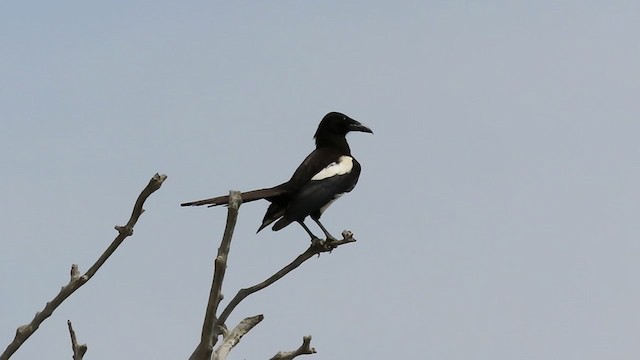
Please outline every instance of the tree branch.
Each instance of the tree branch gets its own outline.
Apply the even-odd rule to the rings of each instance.
[[[245,298],[250,295],[267,287],[280,279],[298,267],[303,263],[314,256],[326,252],[330,252],[339,246],[346,244],[351,243],[356,241],[350,231],[342,231],[343,239],[331,241],[329,240],[321,240],[316,242],[312,242],[308,249],[291,262],[266,280],[253,286],[239,290],[235,296],[222,312],[217,322],[221,325],[225,323],[228,317],[238,304]]]
[[[311,337],[310,335],[303,337],[303,342],[301,346],[297,349],[293,351],[284,352],[282,351],[279,352],[269,360],[290,360],[300,355],[312,354],[316,353],[315,348],[310,347]]]
[[[82,360],[84,355],[88,349],[86,344],[78,344],[75,332],[73,329],[72,324],[70,320],[68,320],[67,323],[70,334],[72,346],[73,354],[73,360]]]
[[[114,252],[123,241],[133,233],[133,228],[143,211],[143,205],[147,198],[154,192],[160,188],[167,176],[163,175],[155,174],[151,179],[149,183],[142,191],[136,201],[130,218],[126,225],[115,227],[119,234],[95,263],[84,275],[79,276],[78,266],[74,264],[71,269],[71,278],[68,284],[62,287],[58,294],[49,302],[47,302],[43,310],[38,312],[30,323],[19,327],[18,328],[14,339],[0,356],[0,360],[6,360],[37,330],[44,320],[46,320],[60,304],[78,289],[91,279],[91,278]]]
[[[216,349],[213,355],[213,360],[226,360],[227,356],[232,349],[238,344],[243,336],[264,319],[264,316],[260,314],[252,317],[248,317],[243,320],[231,331],[226,335],[225,335],[221,345]]]
[[[227,260],[230,249],[231,242],[238,214],[238,210],[242,202],[242,199],[239,191],[231,191],[229,199],[227,220],[223,237],[214,264],[214,275],[202,330],[200,342],[190,357],[189,360],[207,360],[211,358],[214,346],[217,341],[217,337],[223,332],[218,328],[218,323],[216,315],[219,304],[222,299],[221,291],[227,265]]]

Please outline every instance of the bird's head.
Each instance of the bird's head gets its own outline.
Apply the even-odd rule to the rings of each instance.
[[[339,112],[330,112],[322,119],[314,136],[317,139],[322,136],[333,135],[344,136],[349,132],[354,131],[370,133],[373,133],[371,129],[363,125],[359,122]]]

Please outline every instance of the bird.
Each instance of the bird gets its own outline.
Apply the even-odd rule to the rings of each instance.
[[[325,210],[342,195],[353,190],[359,178],[361,171],[361,165],[352,155],[345,136],[350,132],[360,132],[374,134],[372,130],[359,122],[339,112],[330,112],[324,116],[319,124],[314,136],[315,142],[315,148],[301,163],[288,181],[272,187],[243,192],[240,195],[244,203],[264,199],[271,202],[257,231],[257,233],[273,223],[272,230],[278,231],[295,222],[302,226],[313,242],[321,240],[308,228],[304,221],[307,217],[311,218],[323,232],[329,242],[336,240],[322,224],[320,218]],[[224,195],[206,199],[183,203],[182,207],[208,205],[209,207],[229,204],[229,195]]]

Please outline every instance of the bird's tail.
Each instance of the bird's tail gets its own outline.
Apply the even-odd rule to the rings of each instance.
[[[261,199],[269,198],[281,195],[287,191],[283,189],[278,187],[274,187],[272,188],[268,188],[249,191],[241,193],[241,196],[243,203],[249,202]],[[192,202],[182,203],[181,206],[196,206],[209,205],[209,207],[228,204],[229,200],[229,196],[227,195],[212,198],[195,201]]]
[[[289,219],[285,218],[287,217],[282,217],[276,222],[272,228],[273,231],[278,231],[282,229],[287,226],[293,222],[293,220]]]

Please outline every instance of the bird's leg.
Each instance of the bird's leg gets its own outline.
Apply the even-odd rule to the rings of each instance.
[[[312,218],[325,234],[327,240],[331,242],[336,241],[338,240],[330,234],[326,229],[320,222],[319,219],[312,217]]]
[[[298,221],[298,222],[305,230],[309,235],[311,237],[311,241],[314,245],[320,242],[321,240],[321,239],[314,235],[306,225],[303,221]]]

